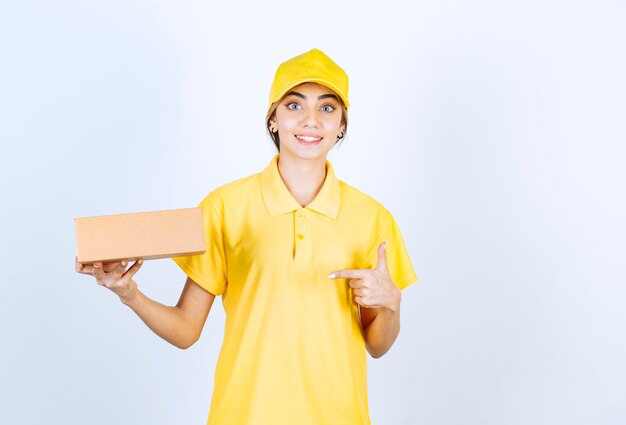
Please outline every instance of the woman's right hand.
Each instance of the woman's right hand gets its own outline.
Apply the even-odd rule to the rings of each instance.
[[[137,295],[138,291],[137,284],[132,279],[135,273],[140,269],[143,262],[141,258],[134,262],[133,265],[126,270],[127,260],[123,260],[119,262],[112,262],[106,263],[98,262],[87,265],[78,262],[76,257],[76,272],[91,275],[95,277],[98,284],[107,288],[119,296],[121,301],[127,305]]]

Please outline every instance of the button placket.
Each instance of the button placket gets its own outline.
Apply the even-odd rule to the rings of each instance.
[[[297,263],[303,263],[303,261],[310,257],[310,229],[309,216],[310,212],[305,209],[296,210],[295,219],[294,246],[295,246],[294,261]]]

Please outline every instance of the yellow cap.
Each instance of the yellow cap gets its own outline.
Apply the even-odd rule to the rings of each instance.
[[[277,70],[271,87],[269,109],[273,102],[279,101],[290,89],[302,83],[309,82],[315,82],[323,85],[331,89],[336,92],[343,102],[346,108],[349,108],[348,93],[348,77],[345,71],[320,50],[316,49],[311,50],[280,64]]]

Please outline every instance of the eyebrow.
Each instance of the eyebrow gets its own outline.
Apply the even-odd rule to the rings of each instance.
[[[333,98],[339,102],[340,101],[336,95],[332,94],[328,93],[330,94],[325,94],[318,96],[318,100],[326,99],[327,98]],[[306,96],[298,92],[293,91],[289,91],[285,96],[286,97],[290,95],[293,95],[299,97],[306,100]]]

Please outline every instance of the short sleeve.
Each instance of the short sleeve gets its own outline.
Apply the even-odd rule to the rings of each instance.
[[[218,206],[213,193],[211,193],[198,205],[202,210],[203,222],[206,252],[200,255],[177,257],[171,259],[193,280],[206,290],[215,295],[220,295],[225,291],[227,282],[227,266],[225,250],[223,227],[223,209]]]
[[[386,249],[387,265],[393,281],[399,289],[403,289],[417,281],[417,278],[406,247],[398,225],[393,216],[389,212],[386,224],[378,239],[371,248],[369,256],[369,264],[371,268],[375,268],[378,260],[378,248],[382,242],[389,241]]]

